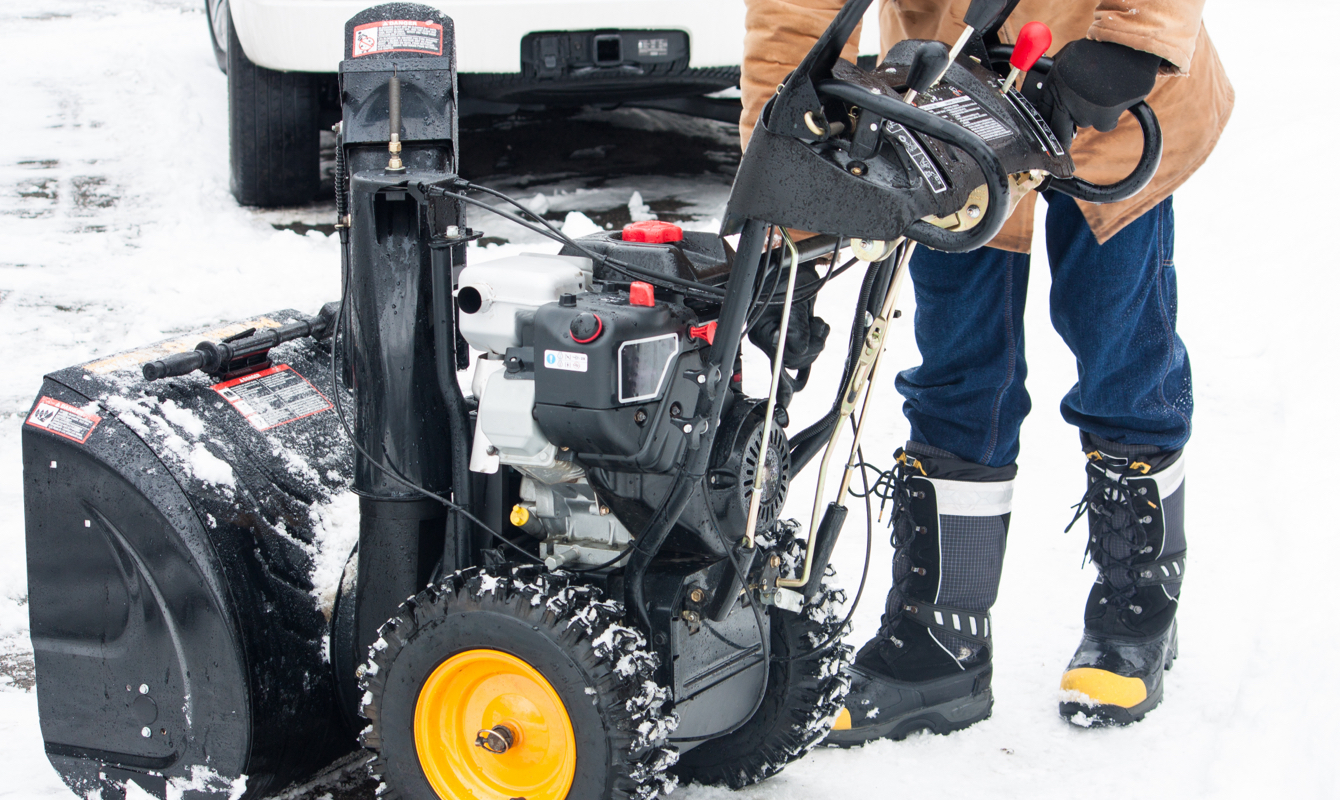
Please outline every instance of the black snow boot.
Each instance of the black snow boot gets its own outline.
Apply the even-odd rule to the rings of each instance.
[[[1130,724],[1139,720],[1163,699],[1163,675],[1177,656],[1176,614],[1185,567],[1184,494],[1184,462],[1181,451],[1161,451],[1151,446],[1125,446],[1084,435],[1089,486],[1071,525],[1087,513],[1089,536],[1086,552],[1100,573],[1087,599],[1084,636],[1061,681],[1060,715],[1079,726]]]
[[[991,468],[958,459],[945,451],[914,442],[896,454],[898,466],[880,478],[879,495],[893,502],[893,581],[878,634],[861,648],[849,670],[852,683],[845,706],[825,743],[851,747],[879,738],[901,739],[920,729],[942,734],[965,728],[990,716],[992,706],[990,609],[997,596],[1010,513],[1015,467]]]

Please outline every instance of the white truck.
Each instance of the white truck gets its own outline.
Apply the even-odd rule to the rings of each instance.
[[[743,0],[428,0],[454,20],[462,113],[504,113],[555,106],[638,104],[724,120],[739,118],[738,83],[744,24]],[[319,130],[338,121],[340,103],[335,72],[342,57],[345,21],[363,9],[370,0],[205,0],[216,59],[228,76],[231,188],[240,204],[266,207],[309,202],[319,189]]]

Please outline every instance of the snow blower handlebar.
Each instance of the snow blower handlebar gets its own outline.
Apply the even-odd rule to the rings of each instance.
[[[952,252],[960,252],[980,248],[996,236],[1008,216],[1010,208],[1010,181],[998,156],[984,140],[967,129],[899,99],[871,93],[869,89],[841,80],[822,81],[815,87],[821,96],[833,98],[958,147],[976,162],[985,180],[988,204],[979,223],[965,231],[949,231],[922,220],[914,221],[906,232],[907,237],[936,249]]]
[[[274,347],[282,343],[309,336],[319,341],[330,338],[339,309],[339,303],[332,302],[324,305],[316,316],[286,324],[280,327],[261,330],[252,329],[219,342],[204,341],[188,352],[174,354],[143,364],[141,369],[145,379],[151,381],[169,377],[183,376],[199,370],[213,376],[233,375],[261,368],[268,364],[268,353]]]

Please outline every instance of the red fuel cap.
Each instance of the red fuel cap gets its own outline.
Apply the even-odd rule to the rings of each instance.
[[[630,305],[637,306],[651,307],[655,305],[654,289],[652,285],[648,283],[639,281],[631,283],[630,290]]]
[[[683,241],[683,229],[675,224],[654,220],[630,223],[622,229],[622,240],[626,242],[651,243],[670,243]]]

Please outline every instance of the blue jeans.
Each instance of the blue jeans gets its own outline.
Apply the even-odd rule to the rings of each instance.
[[[1124,445],[1154,445],[1165,451],[1182,447],[1189,438],[1193,402],[1190,366],[1184,345],[1176,333],[1176,280],[1173,262],[1173,214],[1171,197],[1130,224],[1100,246],[1074,200],[1055,193],[1047,193],[1046,240],[1052,275],[1050,319],[1077,359],[1078,381],[1060,402],[1063,419],[1089,434]],[[899,374],[896,385],[903,398],[912,440],[944,449],[963,459],[994,467],[1012,464],[1018,455],[1020,426],[1032,406],[1027,392],[1023,321],[1030,256],[987,248],[955,255],[919,247],[910,263],[916,298],[915,333],[923,364]]]

